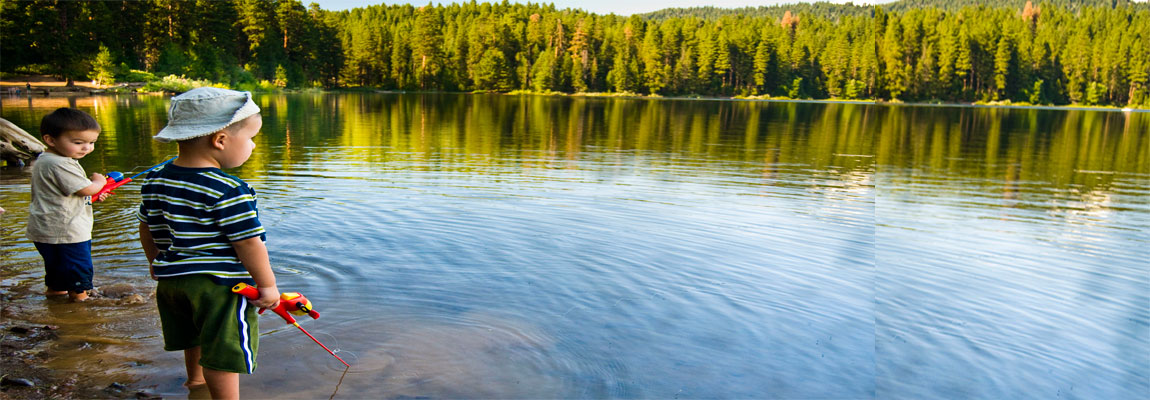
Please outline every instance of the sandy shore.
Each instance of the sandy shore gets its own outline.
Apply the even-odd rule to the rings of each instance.
[[[32,75],[28,76],[13,76],[0,79],[0,88],[6,91],[11,87],[19,89],[24,89],[30,84],[34,90],[48,88],[65,88],[67,83],[66,80],[61,80],[54,77],[42,75]],[[74,81],[74,87],[86,90],[107,88],[106,86],[94,84],[90,81]]]

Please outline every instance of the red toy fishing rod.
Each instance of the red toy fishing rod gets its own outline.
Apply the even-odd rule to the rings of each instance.
[[[160,167],[176,159],[178,157],[174,157],[163,162],[153,166],[129,178],[125,178],[121,172],[115,171],[111,171],[106,175],[107,181],[103,188],[102,188],[95,194],[91,196],[93,202],[100,202],[99,197],[106,193],[110,193],[115,189],[131,181],[135,178],[152,170]]]
[[[306,331],[303,327],[298,324],[292,314],[299,315],[307,315],[314,319],[318,319],[320,315],[317,311],[313,310],[310,301],[300,293],[292,292],[286,292],[281,294],[279,304],[271,310],[282,318],[289,324],[293,325],[299,329],[312,340],[350,369],[350,365]],[[232,291],[241,295],[248,299],[255,300],[259,299],[259,293],[256,287],[244,283],[240,283],[232,287]],[[267,308],[261,308],[257,313],[262,314]]]

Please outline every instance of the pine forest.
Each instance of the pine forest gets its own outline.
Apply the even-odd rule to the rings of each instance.
[[[736,9],[702,8],[670,9],[644,15],[602,15],[545,4],[481,3],[475,1],[443,5],[379,5],[333,12],[295,0],[171,1],[2,1],[0,70],[5,74],[36,73],[108,83],[171,75],[239,88],[363,88],[412,91],[478,91],[552,93],[618,93],[644,95],[877,100],[911,102],[1001,102],[1060,105],[1150,106],[1150,3],[1125,1],[1048,1],[906,0],[872,7],[823,3]]]

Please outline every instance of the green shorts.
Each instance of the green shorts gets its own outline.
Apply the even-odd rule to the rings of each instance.
[[[243,297],[232,292],[230,287],[217,284],[206,275],[197,274],[160,279],[157,286],[156,297],[162,328],[165,351],[185,350],[201,346],[200,366],[215,370],[251,374],[256,366],[256,356],[258,345],[257,309],[249,304]]]

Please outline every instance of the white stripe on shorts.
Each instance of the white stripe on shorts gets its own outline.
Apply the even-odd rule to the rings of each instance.
[[[240,329],[241,348],[244,353],[247,370],[247,374],[252,374],[254,371],[253,353],[251,347],[250,338],[248,332],[248,326],[245,318],[245,313],[247,306],[247,300],[240,297],[237,318],[239,323]]]

